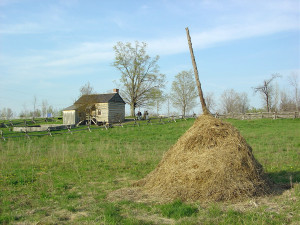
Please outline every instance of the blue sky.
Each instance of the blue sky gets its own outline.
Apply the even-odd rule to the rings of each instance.
[[[119,41],[126,42],[140,41],[148,44],[147,51],[150,56],[159,55],[160,72],[167,75],[167,93],[175,75],[183,70],[188,70],[192,68],[186,36],[185,27],[189,27],[201,82],[205,92],[213,92],[217,103],[219,97],[224,90],[232,88],[239,92],[247,92],[251,106],[261,107],[260,95],[253,95],[252,87],[258,85],[275,73],[280,73],[283,77],[277,80],[280,89],[289,90],[287,78],[293,72],[300,73],[300,0],[294,0],[214,0],[187,0],[183,1],[169,0],[104,1],[100,0],[0,0],[0,108],[9,107],[17,113],[24,109],[32,110],[35,95],[39,106],[43,99],[58,109],[68,107],[79,96],[79,88],[89,81],[97,92],[105,93],[116,87],[114,81],[119,79],[121,75],[112,65],[114,58],[113,46]],[[195,112],[201,107],[197,106]]]

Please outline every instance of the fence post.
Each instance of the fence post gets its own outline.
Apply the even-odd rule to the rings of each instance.
[[[72,134],[71,127],[71,125],[69,125],[67,126],[68,132]]]
[[[90,126],[89,124],[87,128],[90,133],[91,131]]]
[[[149,118],[147,122],[147,126],[149,123],[152,125],[151,119]]]
[[[164,124],[163,119],[162,121],[162,116],[160,116],[160,121],[158,122]]]
[[[171,120],[169,116],[167,122],[170,123],[171,121]]]
[[[30,139],[30,135],[29,137],[28,132],[26,129],[25,131],[22,132],[24,132],[26,137],[29,139]]]
[[[3,137],[3,132],[4,131],[0,130],[0,134],[2,139],[5,141],[6,140],[4,136]]]
[[[110,124],[109,123],[105,123],[104,126],[107,131],[110,127]]]
[[[136,119],[135,117],[134,120],[134,127],[135,125],[139,126],[139,124]]]
[[[52,137],[52,135],[50,131],[50,127],[47,128],[48,134],[48,135]]]

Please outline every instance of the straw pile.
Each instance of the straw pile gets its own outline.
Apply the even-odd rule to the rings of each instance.
[[[254,158],[251,148],[237,130],[231,124],[223,122],[209,115],[202,115],[197,119],[193,125],[165,154],[163,158],[155,170],[150,173],[143,179],[134,184],[135,187],[139,187],[145,195],[154,196],[164,199],[180,199],[184,201],[224,201],[256,196],[266,193],[268,186],[266,181],[264,180],[262,167]]]

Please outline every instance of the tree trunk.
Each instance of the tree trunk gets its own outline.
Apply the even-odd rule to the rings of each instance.
[[[200,81],[199,78],[197,67],[193,51],[191,39],[189,34],[189,30],[187,26],[186,30],[187,36],[189,47],[190,52],[193,66],[194,70],[194,73],[198,90],[199,95],[201,104],[202,106],[203,113],[207,115],[210,114],[209,110],[207,108],[203,94]]]
[[[131,103],[130,105],[131,113],[131,117],[135,117],[135,107],[134,103]]]
[[[266,95],[266,99],[267,107],[267,112],[271,111],[270,110],[269,103],[269,97],[270,96]]]

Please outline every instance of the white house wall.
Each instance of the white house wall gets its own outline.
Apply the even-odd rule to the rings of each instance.
[[[63,111],[63,124],[69,125],[76,124],[78,121],[78,116],[75,110],[66,110],[68,111]]]

